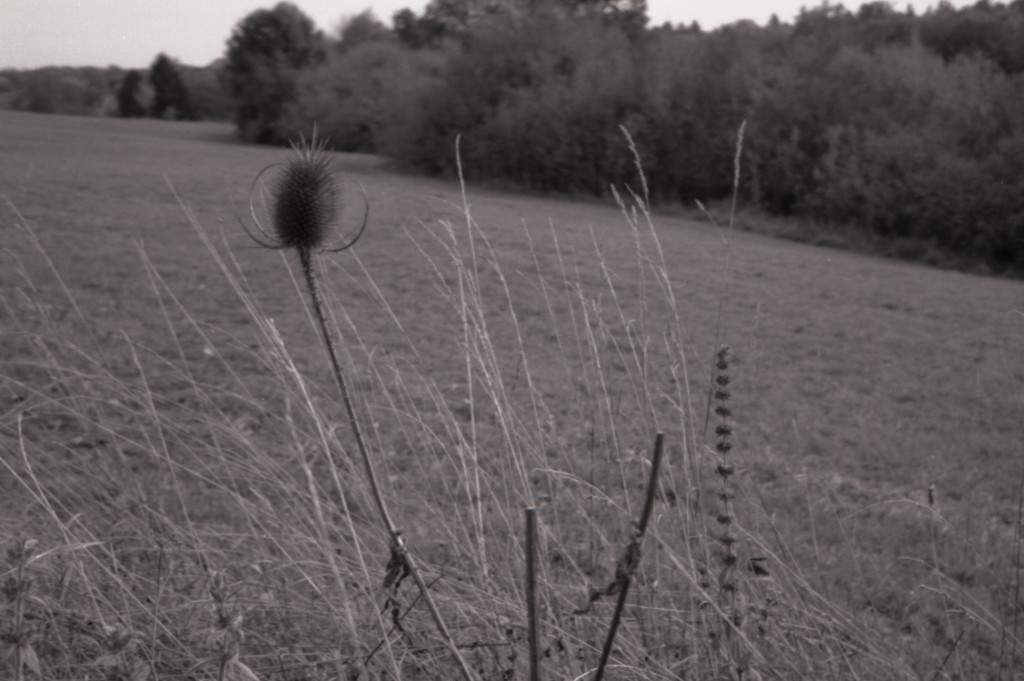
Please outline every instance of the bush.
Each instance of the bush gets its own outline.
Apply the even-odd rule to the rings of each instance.
[[[601,192],[620,175],[609,163],[609,159],[622,157],[618,126],[629,112],[640,107],[633,78],[633,52],[624,31],[590,16],[570,21],[552,14],[479,24],[464,48],[453,52],[446,61],[437,87],[425,93],[413,132],[395,152],[430,172],[454,172],[453,144],[457,134],[463,137],[462,151],[467,171],[472,178],[507,178],[541,190]]]
[[[298,81],[296,99],[283,113],[279,129],[289,138],[297,138],[299,133],[308,134],[315,123],[334,148],[347,151],[393,153],[401,146],[404,133],[411,128],[416,111],[411,104],[416,102],[421,93],[433,87],[441,58],[441,53],[413,51],[398,43],[369,41],[360,43],[345,51],[332,54],[323,66],[305,72]]]
[[[111,68],[104,70],[93,68],[48,67],[19,73],[10,100],[11,109],[41,113],[50,113],[80,115],[106,115],[116,111],[114,91],[121,78],[120,70]]]

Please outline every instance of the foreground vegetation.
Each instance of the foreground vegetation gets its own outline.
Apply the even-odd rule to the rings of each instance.
[[[587,678],[596,666],[610,619],[617,573],[642,505],[656,432],[665,435],[665,455],[652,516],[607,675],[619,679],[726,678],[948,679],[1011,678],[1021,670],[1020,596],[1022,393],[1020,284],[888,263],[650,215],[642,195],[623,194],[623,207],[520,198],[389,173],[373,156],[338,156],[336,162],[363,182],[372,205],[371,229],[352,252],[316,258],[333,332],[344,340],[342,360],[391,511],[470,673],[481,678],[528,678],[523,508],[538,509],[540,660],[544,678]],[[136,679],[155,678],[456,678],[458,666],[413,585],[397,567],[327,368],[291,256],[253,247],[238,225],[254,175],[283,152],[237,145],[226,126],[0,115],[5,234],[0,435],[4,673],[15,678]],[[362,215],[358,189],[345,184],[346,225]]]

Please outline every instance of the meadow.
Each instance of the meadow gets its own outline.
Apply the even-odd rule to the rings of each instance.
[[[291,253],[257,247],[243,229],[253,179],[289,150],[242,145],[223,124],[92,119],[0,112],[0,576],[3,580],[0,670],[19,679],[356,679],[529,678],[523,509],[537,508],[540,677],[591,679],[611,617],[616,572],[644,498],[656,433],[664,433],[665,450],[652,516],[607,675],[615,679],[1013,679],[1024,673],[1020,593],[1024,440],[1024,282],[933,269],[731,230],[727,212],[663,215],[645,210],[641,180],[617,190],[622,202],[524,196],[400,173],[378,156],[337,153],[347,225],[362,213],[361,182],[371,209],[367,232],[352,250],[316,257],[332,323],[387,501],[455,643],[453,652],[395,557],[379,521]]]

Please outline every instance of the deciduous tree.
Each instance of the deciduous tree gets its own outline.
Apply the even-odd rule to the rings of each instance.
[[[146,110],[139,100],[141,86],[143,82],[142,77],[138,71],[130,70],[126,74],[118,91],[118,111],[121,117],[128,118],[137,118],[145,116]]]
[[[235,119],[239,134],[246,140],[260,142],[278,142],[283,140],[278,127],[283,114],[296,95],[296,84],[300,71],[324,62],[326,53],[324,36],[315,26],[312,20],[293,4],[281,2],[272,9],[257,10],[240,21],[228,41],[225,68],[227,82],[236,101]]]
[[[188,91],[173,61],[166,55],[161,53],[154,61],[149,71],[149,79],[154,91],[151,107],[151,115],[158,118],[169,118],[179,120],[189,120],[194,118]]]

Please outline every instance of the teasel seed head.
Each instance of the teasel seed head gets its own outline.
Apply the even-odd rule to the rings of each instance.
[[[292,248],[305,253],[322,251],[335,252],[349,248],[361,237],[366,225],[369,209],[365,191],[361,186],[365,208],[361,223],[353,235],[337,243],[328,242],[332,233],[337,230],[342,206],[338,175],[326,150],[326,142],[319,138],[315,127],[309,142],[302,136],[299,143],[293,145],[293,154],[286,162],[265,167],[256,177],[250,191],[250,212],[260,235],[246,229],[250,237],[264,247],[277,249]],[[279,171],[269,190],[271,229],[266,229],[256,215],[255,202],[257,190],[264,175],[271,170]]]
[[[299,249],[318,250],[323,247],[326,235],[337,214],[338,197],[335,187],[335,178],[322,145],[297,147],[295,156],[285,165],[273,191],[273,227],[278,241],[285,247],[293,247]]]

